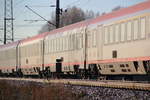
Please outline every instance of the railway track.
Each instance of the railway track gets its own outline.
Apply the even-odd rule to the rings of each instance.
[[[45,79],[41,79],[25,78],[0,78],[0,80],[8,80],[23,81],[35,82],[44,83],[53,83],[58,84],[56,83],[63,84],[75,85],[84,86],[99,87],[115,88],[124,89],[140,90],[150,91],[150,83],[137,82],[127,81],[118,81],[112,80],[114,81],[110,80],[102,80],[104,81],[100,80],[96,81],[97,80],[88,80],[72,79],[47,79],[49,80]]]

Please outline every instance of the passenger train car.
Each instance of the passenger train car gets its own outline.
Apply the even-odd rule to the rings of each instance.
[[[18,63],[18,48],[19,42],[20,41],[9,44],[0,46],[0,71],[1,75],[2,73],[6,75],[13,75],[11,74],[16,73],[17,69],[18,65],[17,67]]]
[[[19,53],[19,62],[18,64],[20,72],[24,75],[38,75],[40,70],[42,70],[43,60],[43,40],[44,34],[42,34],[31,38],[25,39],[21,41],[20,42],[19,46],[18,47],[19,51],[18,49]]]
[[[96,18],[84,21],[57,29],[26,39],[10,44],[5,45],[0,47],[0,64],[0,68],[1,74],[6,73],[12,73],[15,71],[23,75],[27,75],[54,76],[74,75],[82,77],[106,77],[113,78],[111,77],[139,78],[150,79],[150,52],[149,54],[150,46],[150,1],[148,1],[143,3],[135,5],[131,7],[126,8],[103,15]]]

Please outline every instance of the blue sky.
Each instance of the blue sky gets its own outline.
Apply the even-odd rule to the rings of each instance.
[[[14,2],[14,19],[15,17],[14,24],[14,30],[15,38],[24,38],[32,36],[37,34],[40,29],[46,22],[44,21],[34,22],[32,23],[28,21],[23,21],[26,20],[40,19],[41,20],[38,16],[33,13],[26,8],[25,9],[25,5],[27,5],[29,6],[38,13],[42,16],[47,19],[50,19],[51,14],[54,10],[55,12],[55,8],[49,7],[36,7],[39,6],[46,6],[55,5],[56,0],[13,0]],[[146,1],[147,0],[60,0],[60,7],[64,9],[71,6],[76,6],[81,8],[84,10],[92,10],[92,11],[101,13],[104,12],[110,12],[113,7],[119,6],[126,7],[134,5],[138,3]],[[0,28],[4,27],[3,26],[4,8],[4,0],[0,0]],[[3,30],[0,30],[0,39],[3,35]]]

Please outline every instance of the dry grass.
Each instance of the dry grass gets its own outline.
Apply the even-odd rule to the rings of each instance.
[[[58,84],[44,84],[32,82],[15,81],[0,81],[0,100],[77,100],[81,98],[81,95],[78,95],[72,92],[71,89],[67,88],[64,87],[64,85]]]

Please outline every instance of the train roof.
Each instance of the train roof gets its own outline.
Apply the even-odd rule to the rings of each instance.
[[[31,37],[21,40],[20,44],[21,43],[24,43],[29,42],[35,40],[41,39],[45,37],[46,34],[48,34],[48,32],[44,32],[46,33],[39,34],[35,36]]]
[[[5,45],[0,45],[0,50],[3,49],[11,48],[16,47],[19,43],[21,41],[17,41],[15,42],[9,43]]]

